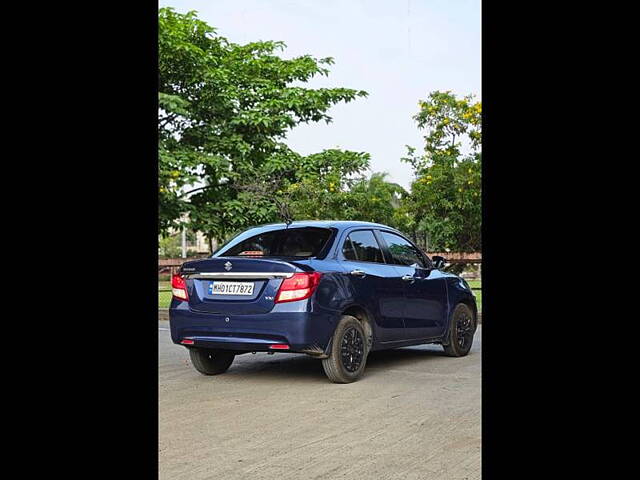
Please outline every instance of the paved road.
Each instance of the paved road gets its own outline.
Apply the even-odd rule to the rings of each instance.
[[[344,385],[332,384],[326,379],[320,362],[305,355],[260,353],[239,356],[226,374],[209,377],[200,375],[191,366],[186,349],[171,343],[167,322],[159,322],[159,467],[160,479],[326,479],[399,479],[468,480],[480,478],[481,430],[481,383],[480,326],[469,356],[462,358],[444,357],[440,346],[429,345],[372,353],[369,357],[364,377],[356,383]]]

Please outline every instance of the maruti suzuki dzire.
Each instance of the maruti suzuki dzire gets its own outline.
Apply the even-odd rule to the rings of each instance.
[[[440,257],[429,258],[399,231],[381,224],[350,221],[302,221],[289,224],[271,224],[250,229],[234,238],[209,258],[185,262],[177,275],[172,276],[172,299],[169,312],[172,342],[187,347],[195,370],[206,375],[222,374],[230,367],[236,355],[252,352],[302,353],[320,359],[327,377],[334,383],[351,383],[363,375],[368,354],[372,351],[430,343],[441,344],[446,354],[455,357],[468,355],[477,325],[477,309],[474,294],[463,278],[443,270],[445,259]]]

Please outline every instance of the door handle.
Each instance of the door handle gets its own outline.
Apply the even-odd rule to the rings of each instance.
[[[350,272],[350,275],[359,277],[363,277],[367,274],[364,271],[357,269]]]
[[[403,281],[409,282],[413,282],[415,279],[416,278],[411,275],[404,275],[402,278]]]

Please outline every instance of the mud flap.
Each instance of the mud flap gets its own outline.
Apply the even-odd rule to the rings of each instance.
[[[330,337],[327,345],[324,350],[318,345],[314,345],[307,349],[301,350],[301,352],[309,355],[314,358],[323,359],[329,358],[330,354],[333,337]]]

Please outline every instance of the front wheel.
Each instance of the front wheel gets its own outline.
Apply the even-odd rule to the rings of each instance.
[[[351,383],[358,379],[364,372],[368,351],[365,333],[361,323],[355,317],[347,315],[343,315],[335,330],[332,342],[330,354],[329,358],[321,360],[325,372],[330,381],[337,383]]]
[[[222,350],[212,349],[190,348],[189,351],[190,357],[193,365],[197,371],[204,375],[214,375],[223,373],[230,367],[236,355],[232,352]]]
[[[447,344],[442,343],[446,355],[454,357],[466,356],[469,352],[471,348],[476,328],[476,320],[470,307],[461,303],[456,306],[453,312],[447,336]]]

